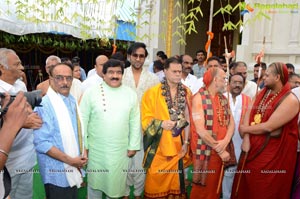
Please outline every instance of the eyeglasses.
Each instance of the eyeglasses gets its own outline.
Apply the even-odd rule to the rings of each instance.
[[[57,75],[53,77],[56,81],[60,82],[64,81],[65,78],[67,82],[72,82],[73,78],[72,76],[65,76],[61,75]]]
[[[145,55],[143,54],[137,54],[135,53],[131,55],[135,58],[137,58],[144,59],[145,57]]]

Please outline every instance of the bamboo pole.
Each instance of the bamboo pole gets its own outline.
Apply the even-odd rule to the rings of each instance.
[[[209,23],[209,30],[207,31],[212,32],[213,15],[214,1],[215,0],[211,0],[210,10]],[[211,43],[210,43],[207,50],[207,56],[208,58],[211,50]],[[211,40],[210,35],[208,35],[208,41],[209,41]]]
[[[167,29],[166,46],[166,53],[168,56],[169,58],[172,54],[172,31],[173,25],[172,20],[173,16],[174,4],[174,0],[168,0],[168,16],[167,25],[168,23]]]

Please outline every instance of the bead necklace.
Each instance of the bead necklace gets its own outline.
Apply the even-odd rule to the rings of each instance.
[[[162,93],[162,94],[165,98],[165,100],[167,104],[170,117],[172,121],[176,121],[178,120],[180,115],[184,115],[185,106],[186,102],[185,100],[186,92],[184,86],[180,82],[177,86],[177,90],[173,100],[172,100],[169,84],[168,86],[167,82],[165,78],[162,82],[162,87],[161,85]]]
[[[261,123],[262,119],[264,116],[265,112],[269,106],[271,102],[275,101],[274,100],[281,91],[280,89],[277,93],[276,93],[267,101],[268,98],[271,92],[271,90],[268,90],[264,95],[263,99],[261,101],[258,106],[256,113],[254,116],[254,121],[250,123],[252,124],[250,125],[253,125]]]
[[[217,109],[218,123],[219,121],[220,126],[227,126],[229,122],[229,117],[228,106],[228,102],[227,104],[226,99],[224,99],[219,95],[217,95],[218,99],[219,105]]]

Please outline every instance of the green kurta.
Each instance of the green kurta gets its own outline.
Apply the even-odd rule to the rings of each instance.
[[[127,150],[140,150],[140,141],[141,137],[140,130],[140,112],[136,93],[130,88],[123,85],[117,88],[111,88],[104,82],[86,91],[83,96],[80,105],[85,132],[85,147],[89,150],[87,171],[88,175],[88,183],[91,188],[103,191],[107,195],[110,197],[122,197],[125,193],[126,180],[129,158],[127,155]]]

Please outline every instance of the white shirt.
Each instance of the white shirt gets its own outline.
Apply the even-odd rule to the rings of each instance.
[[[12,95],[15,95],[16,94],[20,91],[27,92],[27,89],[25,83],[19,79],[12,85],[0,79],[0,91],[3,92],[7,92]]]
[[[29,170],[33,168],[36,163],[36,156],[35,149],[33,143],[33,138],[32,129],[28,129],[22,128],[14,140],[13,143],[11,150],[10,150],[8,158],[6,162],[6,166],[9,172],[12,177],[16,175],[16,174],[20,174],[20,170],[24,172]],[[2,80],[0,80],[0,92],[7,92],[13,95],[18,93],[20,91],[27,92],[27,89],[24,83],[19,79],[12,85],[7,83]]]
[[[199,90],[196,90],[197,86],[196,87],[197,81],[197,77],[191,74],[187,74],[189,75],[184,79],[182,77],[181,82],[181,83],[186,86],[191,90],[193,94],[197,92]]]
[[[164,71],[162,70],[160,71],[155,73],[156,76],[157,74],[157,78],[158,77],[160,82],[162,82],[165,76]]]
[[[92,76],[97,73],[95,68],[94,68],[90,70],[89,71],[87,75],[87,79],[88,78]]]
[[[248,96],[252,99],[255,97],[256,93],[257,85],[256,83],[252,81],[246,80],[246,84],[243,90],[242,89],[242,93]],[[259,87],[258,90],[259,92]]]
[[[79,80],[75,78],[73,78],[72,85],[70,90],[70,94],[73,95],[73,96],[76,100],[78,102],[83,92],[82,89],[82,82]]]
[[[191,90],[193,95],[198,92],[201,87],[203,87],[204,83],[203,82],[203,78],[202,77],[198,79],[197,80],[193,86],[193,88]]]
[[[97,73],[89,77],[84,81],[83,81],[81,85],[82,89],[83,93],[84,92],[89,88],[93,87],[95,85],[99,84],[103,82],[103,80]]]
[[[235,155],[237,160],[238,160],[240,156],[241,150],[242,139],[239,133],[239,126],[241,117],[242,109],[242,96],[241,94],[237,96],[236,95],[236,100],[234,104],[232,96],[230,93],[229,96],[230,108],[234,119],[235,125],[234,133],[232,137],[232,140],[234,145]]]

